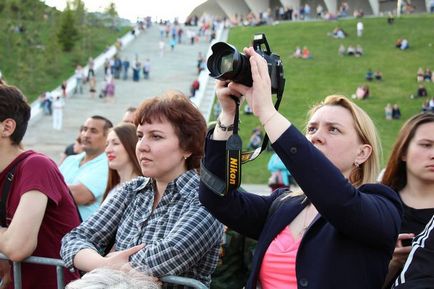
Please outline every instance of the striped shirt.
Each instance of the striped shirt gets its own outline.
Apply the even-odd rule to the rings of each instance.
[[[209,286],[211,279],[210,275],[215,269],[218,259],[218,255],[223,232],[223,225],[214,218],[200,203],[198,197],[199,177],[193,169],[186,172],[168,184],[166,190],[156,208],[152,210],[154,199],[154,184],[146,178],[139,177],[123,185],[97,212],[62,239],[61,255],[67,267],[73,269],[73,258],[81,250],[87,248],[102,252],[116,234],[115,245],[116,251],[127,249],[140,244],[145,244],[144,248],[130,257],[130,262],[133,267],[150,270],[153,276],[159,277],[167,275],[175,275],[193,278]],[[183,288],[174,286],[170,287],[166,285],[166,288]]]
[[[412,249],[408,257],[401,273],[396,280],[392,288],[401,289],[425,289],[434,288],[434,215],[421,233],[414,238],[412,245]]]

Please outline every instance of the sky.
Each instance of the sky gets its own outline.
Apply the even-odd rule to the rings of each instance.
[[[86,8],[89,12],[104,11],[113,1],[120,17],[128,19],[135,22],[138,17],[142,18],[146,16],[151,16],[153,20],[165,19],[172,20],[177,16],[182,23],[193,9],[205,1],[206,0],[83,0]],[[41,0],[48,5],[56,8],[62,11],[66,6],[67,0]]]

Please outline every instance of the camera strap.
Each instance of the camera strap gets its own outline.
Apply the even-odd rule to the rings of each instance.
[[[241,164],[244,164],[255,159],[265,150],[266,150],[268,145],[269,139],[267,134],[265,134],[261,146],[256,149],[253,151],[242,152],[241,155]],[[274,106],[277,111],[280,105],[282,97],[282,93],[277,93],[277,98],[276,102]]]
[[[242,140],[238,134],[239,126],[239,107],[240,103],[238,98],[232,97],[236,104],[236,110],[234,120],[233,134],[228,138],[226,145],[226,181],[224,181],[212,173],[204,166],[203,161],[201,163],[201,181],[211,190],[219,196],[224,196],[230,191],[238,189],[241,183],[241,165],[253,160],[257,158],[267,147],[269,140],[268,135],[265,134],[262,145],[253,151],[247,152],[242,152]],[[282,97],[282,94],[278,92],[276,102],[274,106],[278,111]]]
[[[238,133],[239,127],[239,110],[240,102],[239,98],[231,97],[234,101],[236,105],[234,120],[234,124],[233,133],[229,138],[226,143],[226,187],[225,194],[232,190],[238,189],[240,185],[241,179],[241,161],[242,141]]]

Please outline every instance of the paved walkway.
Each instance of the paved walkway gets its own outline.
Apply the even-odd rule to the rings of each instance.
[[[142,64],[147,57],[151,60],[151,71],[149,80],[142,79],[138,82],[132,82],[132,69],[130,68],[129,80],[116,80],[115,103],[107,103],[97,97],[91,99],[88,86],[85,86],[83,95],[77,94],[67,98],[64,113],[64,122],[62,131],[52,130],[52,117],[44,116],[30,126],[23,142],[27,149],[33,149],[46,154],[57,162],[66,145],[72,143],[78,134],[79,127],[89,116],[97,114],[107,117],[115,124],[120,121],[126,108],[130,106],[136,106],[142,101],[147,98],[158,95],[169,89],[177,89],[189,96],[189,86],[197,76],[196,63],[199,51],[206,55],[209,45],[203,38],[198,44],[192,45],[184,43],[175,47],[174,51],[170,51],[170,47],[166,44],[165,55],[161,57],[158,43],[160,38],[158,26],[154,26],[139,36],[120,52],[121,59],[127,57],[132,64],[137,54]],[[103,72],[100,68],[96,73],[98,81],[98,94],[103,84]]]
[[[32,149],[43,153],[51,157],[54,161],[59,162],[61,154],[66,146],[74,141],[78,134],[78,129],[89,116],[97,114],[107,117],[115,124],[120,121],[127,107],[136,106],[144,99],[158,95],[169,89],[178,89],[188,95],[191,82],[197,77],[196,63],[198,53],[202,52],[205,56],[210,44],[202,38],[198,44],[192,45],[186,43],[176,46],[174,51],[170,51],[170,47],[166,44],[165,54],[161,58],[158,44],[160,39],[158,26],[154,26],[146,32],[142,33],[126,47],[120,53],[122,60],[127,56],[131,63],[137,54],[142,63],[148,57],[151,61],[151,71],[149,80],[142,79],[138,82],[133,82],[131,68],[128,80],[116,80],[115,103],[107,103],[97,97],[91,99],[87,84],[84,89],[84,94],[73,95],[67,98],[64,112],[63,129],[59,131],[52,129],[52,117],[44,116],[30,125],[23,142],[26,149]],[[259,193],[270,192],[265,185],[245,185],[246,189]],[[102,86],[103,72],[100,68],[96,73],[98,81],[98,94]]]

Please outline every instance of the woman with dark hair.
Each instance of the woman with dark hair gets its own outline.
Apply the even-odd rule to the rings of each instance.
[[[136,126],[129,123],[123,123],[111,129],[107,137],[107,145],[105,151],[107,155],[109,163],[109,173],[107,187],[102,199],[103,203],[109,194],[110,194],[117,189],[119,185],[131,180],[138,176],[142,176],[141,170],[135,152],[135,147],[137,143]]]
[[[67,267],[87,271],[106,266],[115,267],[129,265],[137,269],[146,268],[154,276],[176,275],[194,278],[209,286],[211,279],[211,275],[217,264],[220,245],[223,233],[223,227],[200,203],[198,197],[199,177],[198,172],[204,149],[204,140],[206,132],[206,124],[202,115],[186,96],[176,91],[170,91],[161,96],[148,99],[142,102],[135,114],[135,120],[137,137],[136,154],[143,175],[149,178],[139,177],[121,186],[95,214],[63,238],[62,243],[61,255]],[[114,237],[114,251],[105,257],[98,252],[105,251]]]
[[[404,210],[401,229],[396,245],[394,253],[389,265],[389,271],[384,288],[391,288],[389,282],[393,281],[402,269],[404,264],[411,249],[411,241],[413,237],[421,232],[434,214],[434,114],[429,112],[415,115],[406,122],[401,129],[384,172],[382,183],[391,187],[398,193],[402,201]]]

